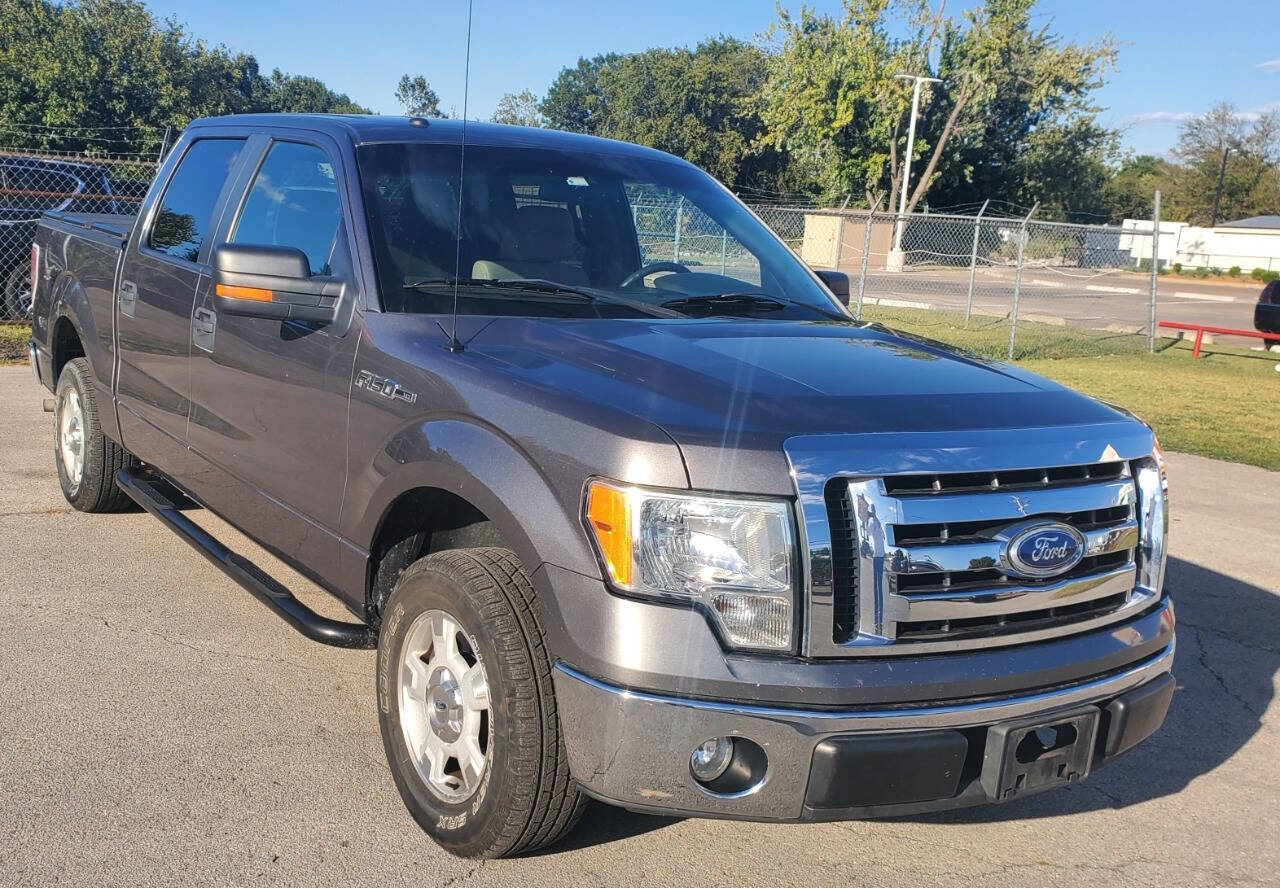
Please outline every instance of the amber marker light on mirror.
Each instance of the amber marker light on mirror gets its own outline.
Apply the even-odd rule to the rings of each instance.
[[[228,298],[265,302],[270,302],[274,300],[274,294],[272,290],[260,288],[217,284],[215,289],[216,295]]]
[[[593,481],[589,486],[586,509],[587,519],[596,539],[602,556],[614,581],[621,586],[630,587],[632,579],[632,551],[629,501],[624,492],[608,485]]]

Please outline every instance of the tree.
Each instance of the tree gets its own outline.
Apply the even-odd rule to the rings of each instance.
[[[411,78],[407,73],[401,77],[395,93],[396,100],[402,105],[409,116],[439,118],[444,116],[439,107],[440,98],[423,75],[418,75]]]
[[[544,126],[544,119],[539,107],[539,98],[530,90],[526,89],[517,94],[506,93],[499,100],[491,120],[496,123],[522,126],[539,127]]]
[[[928,194],[933,205],[981,202],[986,197],[1024,194],[1031,172],[1022,162],[1039,129],[1041,156],[1064,156],[1063,138],[1077,150],[1100,151],[1109,144],[1100,134],[1089,98],[1116,55],[1109,37],[1088,45],[1066,44],[1046,27],[1032,27],[1032,0],[988,0],[956,19],[930,9],[923,0],[844,0],[844,15],[838,20],[805,10],[796,19],[783,12],[769,36],[775,48],[765,95],[766,142],[809,157],[828,199],[851,193],[887,193],[894,207],[906,163],[912,164],[910,211]],[[903,158],[910,111],[910,84],[895,80],[897,72],[942,78],[924,89],[912,158]]]
[[[625,140],[667,151],[689,160],[734,187],[767,189],[775,186],[783,159],[775,149],[757,144],[765,126],[759,114],[759,95],[765,78],[766,56],[761,48],[730,38],[718,38],[701,42],[696,48],[652,49],[629,55],[600,56],[561,71],[541,106],[550,126]]]
[[[173,20],[159,21],[138,0],[89,0],[62,3],[51,0],[0,0],[0,118],[11,131],[4,138],[11,146],[100,153],[156,150],[166,127],[181,129],[194,117],[278,109],[280,97],[294,94],[294,78],[277,72],[270,81],[262,76],[254,56],[211,46],[190,36]],[[365,110],[311,78],[304,78],[310,98],[304,110]]]
[[[1172,187],[1175,168],[1169,161],[1150,155],[1125,156],[1112,172],[1103,188],[1103,199],[1108,209],[1109,221],[1117,225],[1126,218],[1139,219],[1150,219],[1153,214],[1153,199],[1156,190],[1162,190],[1162,217],[1169,219],[1179,219],[1180,211]]]
[[[282,112],[368,114],[369,110],[353,102],[347,95],[336,93],[314,77],[285,74],[276,68],[263,83],[264,89],[257,102],[267,110]]]
[[[1183,124],[1174,154],[1179,164],[1174,176],[1174,197],[1179,215],[1193,224],[1203,225],[1255,215],[1280,212],[1280,185],[1277,180],[1280,163],[1280,111],[1251,115],[1240,114],[1230,103],[1221,103]]]
[[[604,115],[605,109],[599,83],[599,74],[602,69],[616,64],[621,57],[615,53],[598,55],[591,59],[580,58],[575,67],[562,69],[551,85],[540,106],[540,110],[550,128],[573,132],[586,133],[598,133],[602,125],[600,120]]]

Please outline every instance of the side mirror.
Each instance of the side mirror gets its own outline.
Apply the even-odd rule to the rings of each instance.
[[[227,243],[215,247],[212,258],[215,308],[219,313],[284,320],[301,320],[324,324],[334,323],[345,287],[344,282],[334,277],[311,275],[309,261],[302,251],[292,247]]]
[[[815,273],[831,292],[839,298],[843,303],[847,304],[850,294],[850,282],[847,274],[833,269],[813,269]]]

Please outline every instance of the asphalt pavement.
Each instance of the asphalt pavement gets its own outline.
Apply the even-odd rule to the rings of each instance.
[[[1024,319],[1071,324],[1095,329],[1146,330],[1150,312],[1150,277],[1128,272],[1027,268],[1019,285],[1019,316]],[[1161,277],[1157,289],[1157,320],[1253,330],[1253,315],[1262,284]],[[895,273],[869,271],[864,292],[866,300],[900,308],[935,309],[964,312],[968,301],[969,269],[929,269]],[[1015,285],[1013,269],[985,268],[974,275],[973,310],[981,315],[1004,317],[1011,311]],[[1261,346],[1261,339],[1237,337],[1231,339],[1232,345]],[[856,289],[858,269],[849,268]]]
[[[329,649],[301,638],[143,512],[95,517],[72,512],[61,498],[52,461],[51,422],[27,367],[0,367],[0,886],[301,885],[525,886],[662,885],[696,886],[1089,885],[1207,886],[1280,883],[1280,733],[1275,702],[1280,655],[1280,473],[1176,454],[1169,457],[1174,518],[1169,582],[1178,606],[1177,692],[1167,726],[1150,741],[1078,786],[1002,806],[888,821],[809,825],[772,825],[647,817],[595,806],[564,845],[534,858],[478,863],[454,859],[434,847],[404,811],[384,762],[375,719],[373,653]],[[316,603],[313,587],[203,511],[192,517]]]

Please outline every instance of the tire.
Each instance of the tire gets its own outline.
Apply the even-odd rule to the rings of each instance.
[[[550,663],[536,612],[534,590],[513,552],[498,548],[446,550],[415,561],[400,577],[383,610],[377,657],[377,689],[382,740],[398,791],[414,819],[441,847],[463,858],[494,858],[527,853],[556,842],[575,825],[587,801],[571,777],[557,712]],[[452,741],[460,751],[436,767],[432,755],[414,753],[411,741],[421,750],[435,745],[435,756],[443,759],[439,744]],[[477,669],[487,707],[474,732],[479,696],[466,690],[477,687]],[[484,754],[483,770],[463,768],[462,759],[473,760],[476,745]],[[454,699],[451,688],[456,688],[462,714],[452,721]],[[452,639],[458,659],[450,659],[448,641],[441,645],[436,638]]]
[[[85,358],[76,358],[67,362],[61,372],[56,389],[54,435],[54,454],[61,488],[67,502],[79,511],[95,513],[121,511],[133,503],[115,482],[116,472],[123,468],[136,466],[137,461],[127,450],[102,434],[95,398],[92,373]]]
[[[29,267],[23,263],[11,269],[5,277],[3,293],[3,299],[0,303],[0,320],[8,320],[19,321],[30,320],[32,311]]]

